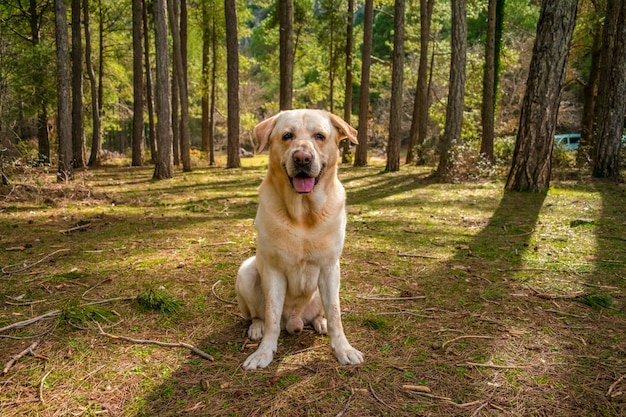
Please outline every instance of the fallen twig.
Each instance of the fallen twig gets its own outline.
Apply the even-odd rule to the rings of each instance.
[[[49,375],[52,371],[52,369],[50,369],[42,378],[40,382],[38,391],[39,397],[39,401],[43,404],[45,404],[45,401],[43,397],[43,388],[45,380]]]
[[[464,364],[459,364],[456,366],[463,366],[484,367],[498,369],[524,369],[530,367],[526,365],[496,365],[490,362],[486,363],[481,363],[467,362]]]
[[[94,301],[96,300],[92,299],[88,299],[85,297],[87,293],[88,293],[96,288],[105,282],[113,280],[110,278],[105,278],[91,287],[86,290],[82,295],[81,298],[85,300]]]
[[[353,388],[351,391],[351,394],[346,403],[343,409],[338,413],[337,413],[335,417],[343,417],[343,416],[347,411],[355,393],[355,391]]]
[[[369,385],[369,390],[373,397],[379,402],[386,407],[393,411],[395,411],[395,409],[393,406],[389,405],[380,398],[377,396],[372,387],[370,383]]]
[[[434,256],[430,255],[417,254],[407,253],[398,253],[397,256],[400,257],[413,257],[417,258],[436,259],[441,259],[441,257]]]
[[[87,223],[85,224],[84,224],[74,227],[61,231],[62,234],[70,234],[79,231],[83,231],[87,229],[93,225],[91,223]]]
[[[419,314],[412,311],[406,310],[399,310],[401,311],[391,312],[381,312],[374,314],[377,315],[389,315],[406,314],[411,315],[422,318],[432,319],[436,319],[437,317],[435,316]]]
[[[424,299],[427,297],[425,296],[420,296],[398,297],[373,297],[361,296],[357,296],[357,298],[370,301],[402,301],[407,300]]]
[[[526,286],[532,291],[534,295],[540,298],[549,300],[562,299],[572,299],[577,298],[584,294],[584,292],[583,291],[579,291],[573,294],[569,295],[559,295],[555,294],[543,293],[529,285]]]
[[[25,349],[17,354],[11,357],[11,359],[5,364],[3,368],[2,373],[4,375],[13,367],[16,362],[24,356],[28,354],[35,356],[34,350],[39,344],[43,340],[40,338],[35,341],[29,346]]]
[[[186,348],[190,350],[194,353],[203,358],[214,362],[214,358],[209,354],[203,351],[192,345],[185,343],[174,343],[162,342],[153,340],[141,339],[136,339],[123,336],[114,335],[109,333],[104,332],[100,324],[96,322],[98,328],[101,335],[106,336],[113,339],[117,339],[139,344],[152,344],[163,347],[181,347]]]
[[[238,303],[235,301],[229,301],[225,299],[220,297],[216,292],[215,290],[216,286],[220,284],[221,282],[221,280],[219,280],[215,282],[211,288],[212,294],[219,300],[227,304],[235,305]]]
[[[13,274],[25,271],[42,262],[48,258],[53,256],[58,253],[65,252],[69,251],[71,249],[59,249],[30,264],[15,264],[6,266],[1,269],[2,274]],[[16,269],[10,269],[16,267],[20,266],[20,267]]]
[[[467,339],[471,338],[480,339],[494,339],[494,337],[492,336],[471,335],[462,335],[446,341],[441,345],[441,349],[443,349],[449,344],[462,339]]]
[[[619,383],[623,381],[626,377],[626,375],[622,375],[622,376],[618,378],[615,382],[612,383],[607,392],[606,396],[613,398],[620,396],[624,394],[624,391],[622,390],[615,392],[614,391]]]

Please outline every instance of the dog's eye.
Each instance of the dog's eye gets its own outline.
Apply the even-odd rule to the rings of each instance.
[[[293,139],[293,134],[291,133],[285,133],[282,138],[282,140],[286,141],[289,140]]]
[[[316,133],[318,134],[314,134],[316,135],[314,136],[316,140],[320,141],[324,141],[326,139],[324,135],[320,133]]]

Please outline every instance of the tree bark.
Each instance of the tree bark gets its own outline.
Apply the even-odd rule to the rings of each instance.
[[[428,68],[428,49],[430,34],[430,30],[434,0],[420,0],[420,53],[417,84],[413,108],[413,114],[409,136],[409,141],[406,159],[407,164],[411,163],[415,158],[413,155],[415,146],[417,146],[416,159],[418,165],[424,164],[423,152],[422,147],[427,136],[429,103]]]
[[[132,32],[133,54],[133,118],[132,141],[132,166],[142,166],[144,161],[143,155],[144,151],[144,119],[143,115],[144,105],[143,95],[144,93],[143,70],[143,50],[142,43],[143,11],[142,0],[132,0]]]
[[[481,113],[482,135],[480,153],[484,158],[493,163],[494,161],[494,128],[495,106],[495,72],[496,14],[497,4],[498,0],[489,0],[488,7],[488,17],[487,32],[485,48],[485,60],[483,76],[483,86],[482,109]]]
[[[372,43],[373,21],[373,0],[365,0],[363,37],[362,54],[361,85],[359,104],[359,113],[358,132],[357,136],[358,144],[355,151],[354,167],[367,166],[368,133],[370,82],[370,74]]]
[[[529,72],[526,90],[523,101],[512,166],[505,186],[505,190],[543,192],[549,188],[551,171],[551,158],[561,90],[577,11],[577,0],[563,0],[556,2],[545,0],[542,4]]]
[[[620,176],[620,154],[626,106],[626,26],[624,22],[626,18],[626,1],[620,0],[608,0],[606,17],[604,26],[600,78],[605,81],[600,84],[598,94],[597,127],[593,156],[593,176],[600,178],[611,178],[617,180]]]
[[[466,0],[454,0],[452,4],[452,50],[448,102],[446,110],[446,119],[444,133],[441,140],[440,149],[440,158],[436,174],[439,178],[447,179],[450,173],[451,165],[450,152],[454,142],[461,139],[464,105],[464,93],[466,77],[467,24],[466,15]]]
[[[400,148],[402,139],[403,91],[404,53],[404,21],[405,5],[404,0],[395,0],[394,5],[394,45],[392,59],[391,103],[390,108],[389,139],[388,137],[386,171],[391,172],[400,170]]]
[[[239,78],[238,51],[237,17],[236,8],[236,4],[235,0],[225,0],[226,34],[227,60],[227,84],[228,106],[227,127],[228,131],[227,154],[227,168],[236,168],[240,167],[239,143]]]
[[[38,154],[39,162],[43,164],[49,164],[51,157],[48,129],[48,122],[47,101],[45,90],[41,82],[36,82],[33,86],[33,94],[37,103],[36,107],[38,107],[36,116],[37,120]],[[31,42],[34,50],[38,52],[41,39],[40,23],[43,11],[39,12],[38,7],[37,0],[30,0],[29,7],[29,20],[31,32]],[[44,67],[45,63],[39,62],[36,69],[38,80],[43,80],[45,76]]]
[[[85,35],[85,53],[86,67],[90,85],[91,98],[92,116],[92,134],[90,158],[88,164],[90,166],[97,166],[100,162],[102,143],[102,133],[98,99],[98,92],[92,58],[92,52],[91,35],[89,13],[89,0],[83,0],[83,20]]]
[[[281,110],[287,110],[292,108],[293,96],[293,71],[295,56],[294,31],[294,0],[279,0],[279,20],[280,34],[279,38],[280,70],[280,91],[279,104]]]
[[[596,93],[598,86],[600,71],[601,45],[602,41],[602,26],[598,17],[597,22],[594,26],[593,41],[591,52],[591,63],[589,76],[583,90],[583,108],[581,124],[581,136],[577,153],[577,163],[581,165],[588,161],[591,161],[591,154],[594,143],[593,136],[594,124],[595,118],[594,113],[596,102]]]
[[[172,151],[173,135],[171,123],[171,93],[169,71],[168,33],[167,22],[166,0],[154,0],[154,7],[155,34],[156,64],[156,91],[157,121],[157,155],[153,179],[164,179],[173,177],[173,156]]]
[[[83,92],[82,78],[83,74],[82,69],[83,60],[81,28],[81,0],[71,0],[72,30],[72,46],[71,50],[72,72],[72,135],[73,163],[75,168],[81,168],[85,167],[85,147],[83,113],[83,102],[82,98]]]
[[[66,6],[64,0],[55,0],[56,49],[57,71],[57,104],[58,108],[57,121],[58,145],[58,160],[57,181],[67,181],[73,179],[72,150],[71,111],[70,99],[71,79],[69,64],[70,60],[68,27]]]

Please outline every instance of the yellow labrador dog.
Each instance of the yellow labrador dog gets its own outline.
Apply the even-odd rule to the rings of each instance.
[[[267,367],[273,359],[281,329],[285,329],[292,334],[299,334],[305,325],[310,324],[321,334],[329,334],[332,349],[341,364],[358,364],[363,362],[363,354],[351,346],[344,333],[340,312],[340,270],[339,259],[343,248],[346,221],[345,206],[345,191],[337,176],[338,142],[345,137],[356,143],[356,131],[340,118],[328,112],[317,110],[292,110],[281,112],[255,126],[255,134],[261,150],[269,142],[269,165],[267,174],[259,189],[259,204],[255,222],[257,230],[257,256],[248,259],[241,265],[235,284],[239,306],[244,317],[252,321],[247,336],[253,340],[262,339],[257,350],[244,361],[243,368],[247,370]]]

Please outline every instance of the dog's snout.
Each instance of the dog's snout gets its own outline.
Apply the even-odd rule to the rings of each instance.
[[[294,163],[298,166],[307,166],[311,164],[313,160],[313,154],[307,151],[300,150],[296,150],[292,155]]]

